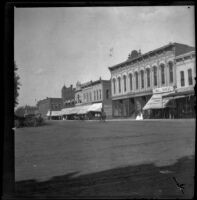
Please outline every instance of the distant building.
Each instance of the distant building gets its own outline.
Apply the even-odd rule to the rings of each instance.
[[[39,112],[37,107],[31,106],[25,106],[24,111],[24,116],[30,115],[34,115],[38,113]]]
[[[75,90],[71,84],[70,87],[66,87],[65,85],[62,87],[61,94],[63,102],[63,108],[67,108],[72,107],[75,105]]]
[[[81,86],[81,90],[82,104],[84,105],[96,103],[102,103],[102,107],[106,113],[106,114],[108,118],[112,116],[112,112],[111,95],[111,81],[109,80],[103,80],[100,78],[99,80],[95,81],[91,81],[82,85]]]
[[[82,115],[89,115],[89,118],[93,119],[94,118],[98,115],[98,117],[103,109],[109,119],[112,115],[111,93],[111,85],[110,80],[104,80],[100,79],[96,81],[90,81],[82,84],[79,82],[77,82],[75,92],[75,106],[72,110],[72,108],[63,109],[62,114],[67,117],[71,119],[73,114],[73,116]]]
[[[48,98],[38,101],[37,105],[38,109],[38,111],[44,119],[45,118],[50,118],[52,111],[61,111],[61,110],[63,107],[63,102],[62,98],[50,98],[46,97]]]
[[[112,107],[113,109],[112,115],[115,117],[128,117],[135,118],[139,113],[147,111],[149,116],[152,115],[153,118],[168,117],[169,115],[169,111],[171,106],[170,99],[166,99],[166,102],[162,103],[162,99],[164,95],[175,92],[175,88],[180,85],[179,79],[180,73],[176,71],[176,66],[180,69],[181,67],[177,64],[177,60],[180,56],[189,53],[187,52],[195,51],[195,48],[187,45],[176,43],[169,43],[169,44],[144,54],[135,50],[130,53],[127,60],[123,62],[113,66],[109,67],[111,74]],[[189,71],[183,66],[187,73],[192,73]]]

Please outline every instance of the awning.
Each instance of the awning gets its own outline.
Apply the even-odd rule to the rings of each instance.
[[[46,115],[49,116],[62,116],[62,112],[60,111],[48,111]]]
[[[76,114],[77,112],[78,107],[74,107],[70,108],[66,108],[62,109],[62,115],[67,115]]]
[[[143,108],[143,110],[154,109],[161,109],[167,107],[168,103],[172,98],[170,97],[166,98],[162,98],[163,94],[161,93],[159,94],[154,94],[146,104]]]
[[[90,109],[91,105],[83,105],[85,106],[80,106],[78,112],[77,110],[77,114],[87,114],[85,113],[89,112],[89,107]]]
[[[102,103],[94,103],[96,104],[92,104],[89,108],[88,111],[99,112],[101,112],[102,107]]]

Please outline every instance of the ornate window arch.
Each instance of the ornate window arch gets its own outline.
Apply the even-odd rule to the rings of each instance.
[[[130,90],[134,89],[133,88],[132,80],[133,78],[133,74],[131,73],[129,73],[129,78],[130,86]]]
[[[165,84],[165,66],[162,62],[160,65],[161,71],[161,84]]]
[[[120,94],[121,92],[121,77],[119,75],[118,80],[119,92]]]
[[[123,75],[124,87],[124,92],[126,92],[126,91],[127,87],[126,89],[127,86],[126,81],[127,79],[126,75]]]
[[[150,68],[146,68],[147,80],[147,87],[150,87]]]
[[[154,82],[154,86],[157,86],[157,66],[153,66],[153,72]]]
[[[141,88],[144,88],[144,70],[142,70],[140,71],[141,77]]]
[[[169,70],[169,82],[172,83],[173,83],[173,62],[171,61],[168,62]]]
[[[135,74],[136,86],[136,91],[138,88],[138,72],[136,70]]]
[[[112,81],[113,83],[113,91],[115,95],[116,91],[116,78],[111,79],[114,81]]]

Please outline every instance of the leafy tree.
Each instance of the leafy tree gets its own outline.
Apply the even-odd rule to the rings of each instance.
[[[20,89],[19,85],[21,85],[19,81],[20,77],[19,76],[16,72],[18,69],[16,64],[14,61],[14,99],[15,103],[14,101],[15,108],[18,104],[18,98],[19,94],[18,90]]]

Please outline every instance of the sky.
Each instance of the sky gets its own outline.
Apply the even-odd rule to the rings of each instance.
[[[110,79],[110,73],[108,67],[119,63],[125,61],[132,50],[141,50],[142,54],[155,49],[172,42],[177,42],[193,46],[195,45],[194,22],[194,6],[137,6],[127,6],[125,7],[78,7],[26,8],[14,8],[14,56],[16,64],[18,68],[17,72],[20,77],[19,106],[30,105],[34,106],[38,100],[48,97],[61,97],[61,89],[64,84],[68,87],[72,84],[75,88],[77,80],[82,83],[97,80],[101,77],[103,79]]]

